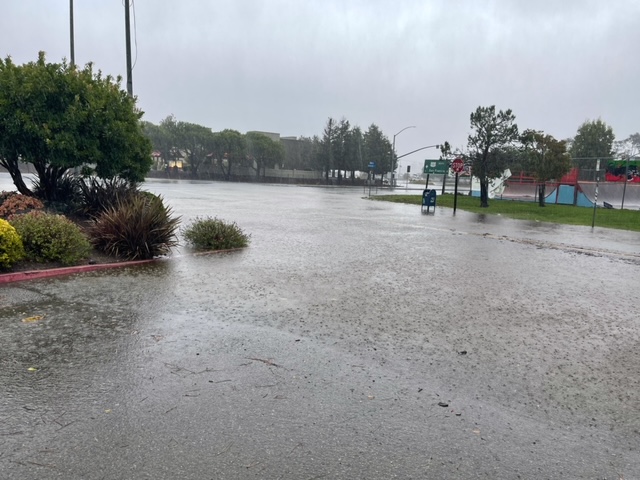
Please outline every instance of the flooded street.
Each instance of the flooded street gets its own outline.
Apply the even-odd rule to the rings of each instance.
[[[241,251],[197,256],[183,246],[170,257],[150,265],[0,286],[0,477],[10,479],[246,479],[458,478],[463,479],[640,479],[640,247],[638,233],[524,222],[439,208],[431,215],[421,215],[420,207],[367,200],[364,190],[155,180],[143,187],[162,196],[185,223],[199,216],[215,216],[236,223],[252,237],[250,247]]]

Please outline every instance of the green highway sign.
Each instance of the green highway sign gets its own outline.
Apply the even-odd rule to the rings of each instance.
[[[446,160],[425,160],[424,165],[423,174],[447,174],[449,170],[449,162]]]

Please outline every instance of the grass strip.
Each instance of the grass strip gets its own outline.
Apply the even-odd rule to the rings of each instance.
[[[458,195],[457,209],[476,213],[500,215],[515,219],[573,225],[591,226],[593,217],[593,208],[553,204],[548,204],[544,207],[540,207],[537,203],[502,199],[490,199],[488,208],[480,208],[480,198],[466,195]],[[600,227],[632,231],[640,231],[640,211],[634,210],[607,209],[598,207],[596,212],[595,225]],[[418,195],[380,195],[371,197],[374,200],[410,204],[421,205],[422,197]],[[454,197],[452,193],[437,196],[436,203],[437,207],[453,208]]]

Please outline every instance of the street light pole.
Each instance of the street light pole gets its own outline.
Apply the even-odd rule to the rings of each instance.
[[[74,21],[73,12],[74,14],[73,5],[73,0],[70,0],[70,46],[71,66],[75,66],[75,57],[74,36]]]
[[[416,126],[408,126],[402,129],[394,135],[393,136],[392,150],[391,169],[391,177],[390,186],[396,186],[394,185],[395,159],[395,140],[396,136],[397,136],[404,131],[410,128],[416,128]]]
[[[126,55],[127,87],[128,96],[133,97],[131,53],[130,26],[130,0],[124,0],[125,16],[125,39]]]

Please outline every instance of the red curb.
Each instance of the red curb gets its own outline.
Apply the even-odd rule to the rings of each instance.
[[[83,265],[43,270],[36,270],[4,274],[0,274],[0,284],[31,280],[87,272],[98,270],[124,267],[128,266],[132,266],[156,262],[156,258],[147,260],[129,261],[103,264]]]

